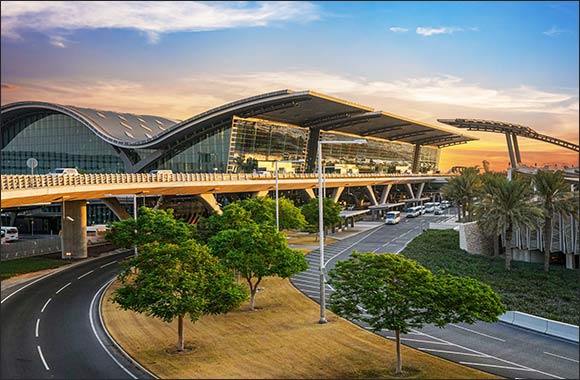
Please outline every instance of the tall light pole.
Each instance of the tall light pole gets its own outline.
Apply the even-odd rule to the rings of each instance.
[[[279,162],[286,163],[301,163],[305,162],[304,158],[299,160],[276,160],[275,163],[275,200],[276,222],[276,226],[278,231],[280,230],[279,225],[279,196],[278,175],[278,164]]]
[[[318,187],[319,209],[319,235],[320,249],[319,247],[320,255],[320,318],[319,323],[322,324],[327,323],[325,315],[326,304],[325,293],[325,289],[324,272],[325,268],[324,259],[324,220],[323,201],[324,195],[322,192],[322,144],[366,144],[368,140],[362,139],[357,139],[355,140],[345,141],[318,140]]]

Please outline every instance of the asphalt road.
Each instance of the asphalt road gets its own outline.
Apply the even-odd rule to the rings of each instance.
[[[2,294],[1,315],[1,333],[0,337],[1,357],[0,378],[5,379],[131,379],[151,377],[120,354],[106,335],[97,312],[100,297],[105,286],[120,271],[118,261],[128,256],[130,251],[117,255],[105,257],[75,266],[38,281],[25,283]]]
[[[443,329],[433,326],[427,326],[408,334],[402,335],[402,343],[428,353],[459,363],[491,373],[510,378],[549,379],[565,378],[570,379],[579,379],[579,344],[499,322],[495,323],[482,323],[471,324],[452,324]],[[428,222],[440,222],[451,216],[426,214],[417,218],[402,218],[399,225],[384,225],[325,247],[326,273],[334,267],[337,261],[348,259],[352,251],[381,253],[390,252],[398,253],[415,237],[428,227]],[[319,303],[319,251],[315,250],[308,255],[309,269],[291,279],[292,283],[307,296]],[[394,339],[394,332],[383,330],[379,334],[390,339]],[[326,285],[327,304],[333,289]],[[353,321],[365,328],[369,328],[365,323]]]

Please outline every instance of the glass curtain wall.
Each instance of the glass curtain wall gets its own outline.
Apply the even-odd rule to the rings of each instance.
[[[45,174],[55,168],[64,167],[77,168],[80,172],[93,173],[122,173],[126,171],[122,161],[111,146],[78,121],[66,115],[44,112],[32,114],[15,120],[2,126],[2,148],[1,152],[2,164],[2,174],[30,174],[31,170],[25,165],[28,158],[37,158],[38,166],[35,170],[35,174]]]

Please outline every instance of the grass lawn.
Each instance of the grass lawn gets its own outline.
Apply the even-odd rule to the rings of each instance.
[[[504,257],[493,258],[487,256],[473,255],[469,254],[459,248],[459,233],[451,230],[429,230],[413,240],[401,253],[405,257],[413,259],[433,271],[444,270],[453,275],[475,278],[491,286],[500,296],[502,301],[509,310],[519,311],[575,325],[579,324],[580,301],[578,296],[580,289],[578,278],[578,270],[566,269],[562,266],[551,266],[548,273],[543,272],[543,263],[528,263],[512,261],[512,271],[508,272],[504,268]]]
[[[39,257],[29,257],[31,258],[26,258],[2,261],[0,267],[0,278],[4,280],[21,274],[39,271],[47,269],[56,268],[65,265],[70,264],[70,262],[65,260]]]
[[[107,291],[102,307],[105,324],[116,341],[134,358],[160,378],[182,379],[219,378],[243,379],[258,378],[281,379],[297,378],[310,379],[333,378],[389,378],[394,370],[396,356],[394,342],[380,337],[328,312],[329,324],[319,325],[319,306],[296,290],[287,279],[267,278],[261,284],[266,288],[256,296],[256,312],[247,312],[247,305],[226,315],[204,317],[194,324],[188,320],[184,321],[185,344],[191,351],[180,354],[173,353],[177,340],[177,321],[170,324],[132,312],[120,310],[108,300],[115,285]],[[402,346],[403,367],[411,374],[411,378],[477,379],[498,377],[423,353],[413,349]]]
[[[304,245],[313,245],[320,244],[316,234],[307,234],[301,233],[294,231],[284,231],[287,237],[288,244],[299,245],[297,244]],[[336,242],[337,240],[329,237],[325,237],[325,244],[330,244]]]

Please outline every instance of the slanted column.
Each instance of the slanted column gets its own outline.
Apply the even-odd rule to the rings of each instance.
[[[309,134],[307,147],[306,162],[306,173],[314,173],[316,169],[318,143],[320,136],[320,129],[316,128],[309,128]]]
[[[380,202],[378,203],[382,204],[385,204],[387,201],[388,196],[392,187],[392,184],[389,184],[385,186],[381,195]]]
[[[517,139],[517,135],[514,133],[512,133],[513,145],[515,154],[516,162],[517,164],[521,164],[522,160],[521,161],[521,156]]]
[[[516,168],[517,164],[515,158],[514,151],[511,138],[510,132],[505,132],[506,140],[508,148],[508,151],[510,159],[511,168]]]
[[[334,188],[332,194],[332,199],[336,202],[338,202],[339,199],[344,190],[344,187],[337,187],[339,188]]]
[[[262,190],[264,191],[260,191],[254,192],[252,194],[252,198],[263,197],[267,196],[269,192],[268,190]]]
[[[416,195],[418,199],[421,198],[423,189],[424,189],[425,183],[425,182],[419,184],[419,188],[417,192],[417,195]]]
[[[216,213],[220,215],[223,213],[214,195],[210,193],[206,193],[208,194],[200,194],[198,195],[203,202],[212,210],[216,212]]]
[[[132,218],[132,217],[121,204],[118,199],[116,197],[112,198],[101,198],[101,201],[117,216],[120,220],[124,220]]]
[[[311,199],[317,198],[312,188],[307,188],[305,189],[304,189],[310,200]]]
[[[63,259],[74,258],[87,258],[87,234],[86,230],[87,224],[87,217],[86,200],[79,200],[77,201],[67,201],[63,202],[63,207],[61,219],[62,227],[62,247],[61,256]],[[70,256],[66,254],[70,252]]]
[[[411,199],[415,199],[415,197],[412,187],[410,183],[406,183],[405,186],[407,190],[411,197]]]
[[[372,187],[371,185],[368,185],[365,187],[369,195],[371,201],[373,205],[377,205],[378,203]]]
[[[412,167],[411,169],[412,173],[416,173],[419,171],[420,157],[421,145],[419,144],[415,144],[415,146],[413,158]]]

